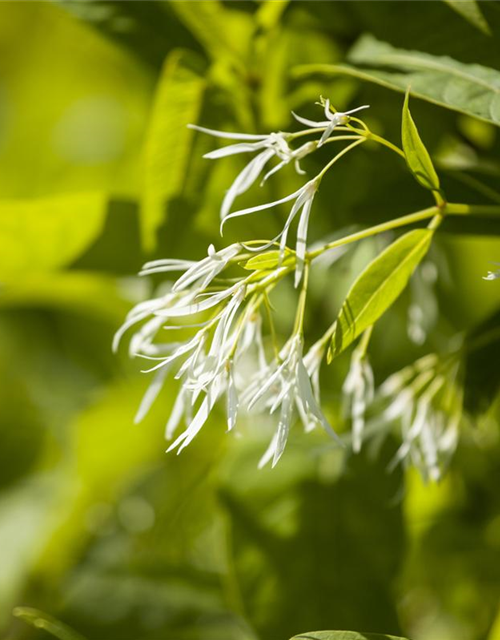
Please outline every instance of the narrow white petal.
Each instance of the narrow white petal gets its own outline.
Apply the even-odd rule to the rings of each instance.
[[[345,115],[350,115],[357,112],[365,109],[370,108],[370,105],[363,105],[361,106],[345,112]]]
[[[273,457],[272,466],[274,468],[282,455],[286,445],[290,428],[293,411],[292,394],[288,394],[284,399],[281,408],[280,418],[277,433],[277,439]]]
[[[220,394],[220,387],[221,387],[219,379],[216,379],[203,401],[194,418],[188,427],[174,442],[167,450],[167,453],[178,447],[178,453],[180,453],[194,438],[199,432],[205,423],[212,409]]]
[[[332,113],[330,109],[330,100],[328,99],[327,98],[325,102],[324,109],[325,117],[329,120],[331,121],[335,115],[335,114]]]
[[[298,380],[300,395],[308,410],[319,422],[323,427],[337,442],[343,446],[342,442],[327,420],[317,402],[314,396],[310,379],[301,357],[299,359],[297,367],[298,376]]]
[[[185,410],[185,392],[182,387],[177,396],[169,417],[168,421],[166,425],[165,434],[165,439],[170,441],[181,420]]]
[[[266,163],[273,157],[275,153],[273,149],[267,149],[250,161],[237,177],[225,195],[221,208],[220,216],[223,220],[228,214],[236,197],[247,191],[257,179]]]
[[[298,287],[302,278],[304,268],[307,243],[308,223],[313,201],[313,196],[306,201],[300,217],[297,231],[296,254],[295,287]]]
[[[255,134],[235,133],[215,130],[207,128],[192,124],[188,124],[187,127],[194,130],[212,135],[216,137],[229,139],[240,140],[264,140],[268,138],[268,134],[263,135],[259,134]]]
[[[287,365],[286,361],[275,370],[263,384],[259,385],[257,392],[249,399],[248,404],[248,410],[251,410],[252,407],[268,392],[283,370]]]
[[[256,143],[239,143],[232,145],[230,145],[214,150],[203,155],[204,159],[218,159],[224,157],[241,153],[245,153],[254,152],[259,149],[263,146],[264,142],[258,142]]]
[[[275,432],[267,449],[261,458],[258,464],[258,468],[261,469],[273,458],[276,448],[278,436],[278,432]]]
[[[239,217],[253,213],[258,211],[265,210],[290,201],[296,198],[302,193],[303,187],[302,187],[295,192],[285,197],[273,202],[260,205],[237,211],[227,215],[221,222],[221,235],[222,233],[224,224],[231,218]]]
[[[300,123],[312,128],[320,128],[328,126],[330,124],[329,120],[327,121],[313,121],[302,117],[298,115],[292,111],[292,116]]]
[[[117,352],[121,339],[126,331],[135,324],[146,318],[151,314],[149,310],[136,315],[125,321],[115,334],[113,338],[112,347],[113,352]]]
[[[238,284],[218,293],[211,294],[204,300],[200,302],[191,304],[187,306],[174,307],[170,309],[157,312],[157,315],[170,318],[191,315],[207,310],[215,306],[235,292],[235,287],[240,285]]]
[[[134,419],[134,423],[137,424],[145,417],[163,387],[166,376],[169,370],[169,367],[165,367],[157,372],[143,397]]]
[[[338,124],[339,123],[334,120],[330,122],[328,126],[323,133],[320,140],[318,144],[318,148],[322,146],[330,136],[331,134]]]
[[[239,406],[239,402],[233,373],[231,368],[228,378],[227,401],[227,417],[228,431],[230,431],[234,428],[236,424],[237,414]]]

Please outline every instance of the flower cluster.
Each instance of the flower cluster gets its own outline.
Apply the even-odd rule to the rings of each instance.
[[[238,243],[219,251],[209,246],[208,256],[197,263],[175,260],[160,260],[146,264],[141,273],[145,275],[175,271],[184,271],[166,294],[134,307],[115,337],[114,348],[118,348],[123,334],[130,328],[141,323],[130,341],[130,355],[155,362],[147,372],[154,372],[155,376],[142,401],[136,416],[136,422],[142,420],[159,394],[169,373],[175,369],[174,378],[180,381],[180,388],[166,427],[166,439],[172,438],[183,420],[187,427],[168,448],[180,451],[190,443],[204,425],[217,400],[226,395],[227,431],[235,428],[240,404],[249,410],[258,405],[273,413],[280,407],[279,427],[261,464],[272,459],[274,466],[284,451],[295,406],[307,429],[319,424],[334,437],[336,436],[320,408],[318,376],[322,355],[316,347],[303,357],[303,342],[300,334],[295,334],[272,360],[268,362],[263,340],[261,308],[264,298],[260,282],[251,284],[252,276],[242,278],[232,285],[228,279],[220,279],[222,287],[212,287],[214,281],[226,267],[242,259],[244,248]],[[190,337],[181,342],[162,342],[157,339],[162,329],[190,332]],[[252,356],[256,370],[249,381],[240,375],[238,364],[245,354]],[[185,319],[203,315],[203,321],[190,325]]]
[[[307,351],[304,336],[304,314],[311,262],[317,258],[332,264],[346,249],[335,242],[308,249],[307,238],[312,209],[323,177],[337,161],[371,136],[366,124],[353,115],[367,105],[343,112],[333,110],[328,100],[320,100],[326,120],[312,121],[293,113],[294,118],[306,128],[294,133],[274,132],[263,135],[223,132],[191,124],[192,129],[232,142],[205,155],[210,160],[240,154],[252,155],[224,195],[220,209],[221,231],[232,219],[257,213],[288,203],[292,204],[281,231],[270,241],[239,242],[216,251],[211,244],[206,257],[199,261],[167,259],[146,263],[140,275],[180,273],[179,278],[158,296],[135,306],[114,338],[115,350],[127,331],[134,329],[129,345],[129,354],[152,363],[147,371],[155,374],[137,412],[136,421],[142,420],[163,388],[170,373],[179,386],[166,427],[166,439],[174,439],[168,449],[180,451],[189,445],[203,427],[217,402],[224,398],[228,432],[235,429],[240,412],[262,411],[277,416],[277,428],[259,465],[276,464],[283,453],[293,421],[297,415],[307,432],[318,426],[342,444],[321,408],[319,371],[335,328],[335,322]],[[457,388],[437,358],[420,361],[388,379],[375,394],[373,375],[366,352],[372,329],[368,328],[353,353],[350,369],[343,386],[344,405],[352,424],[352,452],[360,451],[364,438],[379,425],[400,421],[403,442],[394,459],[394,464],[411,460],[427,477],[438,478],[443,461],[454,446],[462,406]],[[257,183],[262,184],[290,163],[299,175],[305,174],[300,162],[318,149],[333,142],[348,142],[314,177],[308,178],[300,188],[278,200],[234,211],[235,200]],[[275,329],[269,295],[288,274],[294,274],[295,287],[300,290],[293,332],[280,347]],[[366,416],[370,404],[383,403],[382,413],[377,420]],[[287,244],[293,224],[297,229],[293,251]],[[172,333],[183,338],[177,341],[168,340]],[[446,411],[454,417],[450,423]],[[338,252],[325,254],[335,247]],[[490,272],[487,279],[498,277]]]
[[[463,416],[463,391],[459,380],[460,362],[453,356],[443,360],[435,354],[430,354],[391,376],[379,388],[379,398],[386,403],[385,409],[376,420],[380,424],[398,423],[401,428],[402,443],[393,459],[391,468],[400,463],[411,463],[420,470],[424,478],[438,480],[441,476],[443,467],[447,462],[456,448],[459,426]]]

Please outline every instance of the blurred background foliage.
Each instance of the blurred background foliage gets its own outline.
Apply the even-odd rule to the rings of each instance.
[[[363,33],[398,47],[500,69],[500,12],[495,1],[458,7],[456,2],[111,2],[0,2],[0,501],[0,630],[6,640],[40,639],[46,635],[11,617],[14,605],[33,606],[65,621],[90,640],[279,640],[310,629],[348,628],[407,635],[415,640],[499,640],[500,540],[499,344],[490,345],[470,358],[465,380],[472,416],[446,478],[437,485],[424,485],[416,472],[386,471],[398,442],[375,440],[355,457],[331,448],[319,434],[304,438],[296,431],[278,468],[256,472],[256,465],[273,429],[269,418],[241,424],[241,438],[226,435],[222,420],[214,420],[182,456],[164,455],[163,429],[172,401],[167,391],[144,423],[134,427],[132,418],[149,381],[125,355],[111,356],[111,338],[131,304],[150,292],[154,284],[134,277],[143,260],[152,256],[201,258],[210,242],[221,248],[217,222],[221,197],[242,164],[236,156],[213,164],[200,158],[214,142],[185,129],[189,121],[220,129],[255,132],[292,128],[291,108],[313,118],[319,94],[329,96],[338,109],[368,102],[367,120],[373,129],[399,143],[402,94],[344,75],[293,75],[298,65],[341,63]],[[444,350],[457,334],[499,324],[500,286],[480,279],[500,256],[500,243],[494,225],[465,228],[446,222],[428,261],[373,336],[371,349],[377,382],[426,352]],[[429,206],[428,197],[390,153],[366,146],[338,164],[315,203],[312,240]],[[452,200],[482,203],[500,202],[500,138],[494,125],[414,98],[411,109]],[[309,338],[319,335],[331,321],[355,275],[383,246],[379,237],[352,248],[333,271],[318,269],[312,283],[314,307],[308,319]],[[286,210],[276,215],[250,217],[227,227],[224,242],[276,235]],[[346,355],[325,371],[325,404],[341,430],[340,387],[349,363]],[[276,199],[301,185],[292,171],[283,171],[260,191],[263,199]],[[278,328],[285,333],[295,302],[295,292],[285,286],[277,292]],[[316,157],[303,164],[311,174],[320,160]],[[255,193],[241,197],[242,207],[254,201]],[[422,310],[409,324],[408,308]]]

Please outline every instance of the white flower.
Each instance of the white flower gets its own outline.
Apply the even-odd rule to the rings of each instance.
[[[372,402],[374,395],[374,381],[373,372],[367,357],[354,350],[352,357],[350,368],[342,389],[348,410],[350,414],[352,422],[352,444],[354,452],[359,452],[361,449],[365,420],[366,407]]]
[[[207,153],[202,157],[210,159],[216,159],[236,154],[260,151],[245,167],[236,178],[224,197],[220,213],[222,220],[228,215],[236,197],[247,191],[255,182],[268,162],[274,157],[280,158],[280,162],[263,177],[261,185],[272,175],[289,163],[293,161],[297,172],[303,174],[298,161],[315,150],[318,144],[314,142],[307,142],[297,149],[291,149],[288,144],[291,134],[283,132],[275,132],[264,135],[258,135],[235,133],[230,133],[209,129],[195,125],[187,125],[192,129],[217,137],[238,140],[238,142]]]
[[[284,451],[293,417],[294,409],[296,407],[306,430],[310,430],[312,422],[319,424],[333,437],[338,440],[337,436],[324,415],[315,396],[309,373],[307,369],[302,355],[303,345],[302,338],[298,335],[294,335],[287,343],[280,352],[280,362],[274,361],[265,369],[260,371],[251,385],[247,388],[242,397],[242,401],[247,405],[249,410],[261,401],[272,414],[280,407],[280,414],[277,429],[266,452],[259,463],[259,469],[271,460],[274,468]],[[317,360],[309,361],[310,367],[314,370]]]
[[[330,136],[335,128],[340,125],[343,125],[349,122],[350,115],[364,109],[369,108],[369,105],[364,105],[345,112],[337,112],[333,113],[330,109],[330,100],[327,99],[324,105],[325,121],[313,121],[302,117],[292,112],[292,114],[297,121],[309,127],[316,128],[326,128],[317,146],[319,147],[323,145]]]
[[[484,276],[483,279],[488,280],[500,279],[500,270],[494,272],[490,271],[489,270],[487,276]],[[493,263],[496,264],[500,264],[500,263]]]
[[[458,363],[451,360],[443,371],[441,361],[434,353],[419,360],[413,365],[390,377],[381,387],[382,395],[393,399],[378,420],[388,423],[398,420],[401,426],[402,442],[390,465],[391,470],[401,463],[410,462],[419,469],[425,479],[438,480],[441,476],[441,468],[455,450],[458,438],[458,428],[462,418],[462,389],[457,383]]]
[[[300,212],[296,243],[296,260],[295,287],[300,283],[303,274],[307,244],[307,235],[309,218],[314,198],[319,186],[319,179],[314,179],[308,182],[295,192],[279,200],[234,212],[228,215],[223,221],[221,227],[222,233],[222,227],[227,220],[246,215],[271,208],[283,203],[295,200],[289,215],[281,232],[269,243],[263,246],[259,247],[259,251],[269,247],[280,239],[280,259],[284,257],[288,232],[291,225],[296,216]]]
[[[242,245],[235,243],[217,252],[212,244],[208,248],[208,256],[200,261],[195,262],[191,261],[171,259],[166,259],[158,260],[146,263],[141,270],[140,275],[150,275],[156,273],[160,273],[174,271],[185,271],[185,273],[177,280],[172,289],[174,291],[181,291],[191,287],[195,287],[199,289],[204,289],[209,286],[213,279],[226,268],[227,265],[239,254],[242,249]]]

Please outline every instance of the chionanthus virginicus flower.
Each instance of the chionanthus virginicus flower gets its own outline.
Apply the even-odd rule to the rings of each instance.
[[[487,275],[483,277],[483,279],[488,280],[500,279],[500,270],[494,272],[490,271],[489,270]],[[496,264],[500,264],[500,263],[494,263]]]
[[[247,215],[271,208],[290,201],[295,200],[284,226],[281,232],[271,241],[263,246],[259,247],[259,251],[269,247],[279,240],[280,242],[280,259],[282,260],[284,256],[289,228],[296,217],[300,212],[296,241],[296,258],[295,287],[299,285],[303,275],[307,245],[308,224],[313,201],[319,186],[320,180],[317,178],[308,182],[299,189],[291,194],[279,200],[234,212],[228,215],[222,223],[232,218],[239,217]]]
[[[292,114],[297,121],[311,128],[324,128],[324,131],[317,146],[322,146],[331,135],[334,130],[337,126],[347,124],[349,121],[351,115],[361,110],[369,108],[369,105],[364,105],[345,112],[332,112],[330,108],[330,101],[328,98],[324,104],[324,111],[326,120],[322,121],[313,121],[302,117],[292,112]]]
[[[277,165],[266,173],[261,181],[261,185],[272,175],[277,172],[290,162],[294,162],[297,173],[304,174],[300,167],[299,160],[315,150],[317,146],[316,142],[310,141],[295,149],[290,148],[288,142],[291,137],[291,133],[281,132],[275,132],[263,135],[224,132],[194,125],[187,125],[192,129],[221,138],[237,140],[238,142],[207,153],[203,158],[216,159],[242,153],[260,152],[243,168],[226,193],[221,206],[220,216],[223,220],[229,213],[236,198],[247,191],[256,181],[267,164],[273,157],[277,157],[280,161]]]
[[[303,356],[303,341],[301,335],[295,334],[284,346],[276,359],[256,374],[252,382],[242,395],[242,401],[249,410],[259,404],[272,414],[279,408],[280,412],[277,429],[266,452],[259,463],[260,468],[272,460],[273,468],[283,453],[288,438],[295,407],[307,431],[317,424],[321,425],[328,433],[340,443],[338,437],[321,410],[311,378],[315,376],[320,361],[315,353],[308,359],[309,371]]]
[[[431,354],[388,378],[379,389],[379,397],[390,401],[378,420],[389,423],[399,421],[402,432],[402,443],[391,464],[391,468],[402,462],[411,461],[421,472],[423,476],[437,481],[441,476],[441,469],[455,449],[458,438],[458,428],[462,418],[462,401],[463,391],[457,379],[459,365],[458,361],[450,360],[444,368],[438,355]]]
[[[218,251],[210,247],[206,258],[197,263],[177,260],[159,260],[145,264],[141,274],[183,272],[167,293],[149,301],[138,303],[115,336],[114,349],[118,348],[121,339],[128,328],[137,327],[130,341],[130,355],[151,361],[152,365],[146,372],[155,374],[136,414],[136,422],[142,420],[162,390],[170,373],[181,384],[166,426],[166,438],[172,439],[183,420],[186,426],[169,447],[179,452],[191,442],[203,427],[217,401],[225,396],[228,432],[235,428],[240,407],[251,408],[261,399],[272,414],[280,407],[280,415],[273,443],[265,457],[265,461],[272,458],[275,464],[284,450],[295,406],[307,430],[320,423],[330,434],[335,435],[319,405],[319,369],[323,354],[313,349],[303,358],[303,339],[296,334],[283,346],[277,361],[267,362],[262,335],[262,324],[259,307],[263,295],[252,291],[246,277],[235,282],[220,275],[224,268],[241,257],[242,245],[235,244]],[[188,332],[190,337],[178,342],[161,342],[164,330]],[[248,365],[243,358],[252,360],[253,376],[245,375]],[[202,321],[192,317],[201,314]]]
[[[354,452],[359,452],[361,448],[365,423],[365,414],[367,406],[372,402],[374,395],[374,378],[372,369],[366,355],[355,350],[352,356],[350,368],[342,389],[347,411],[350,414],[352,422],[352,446]]]

